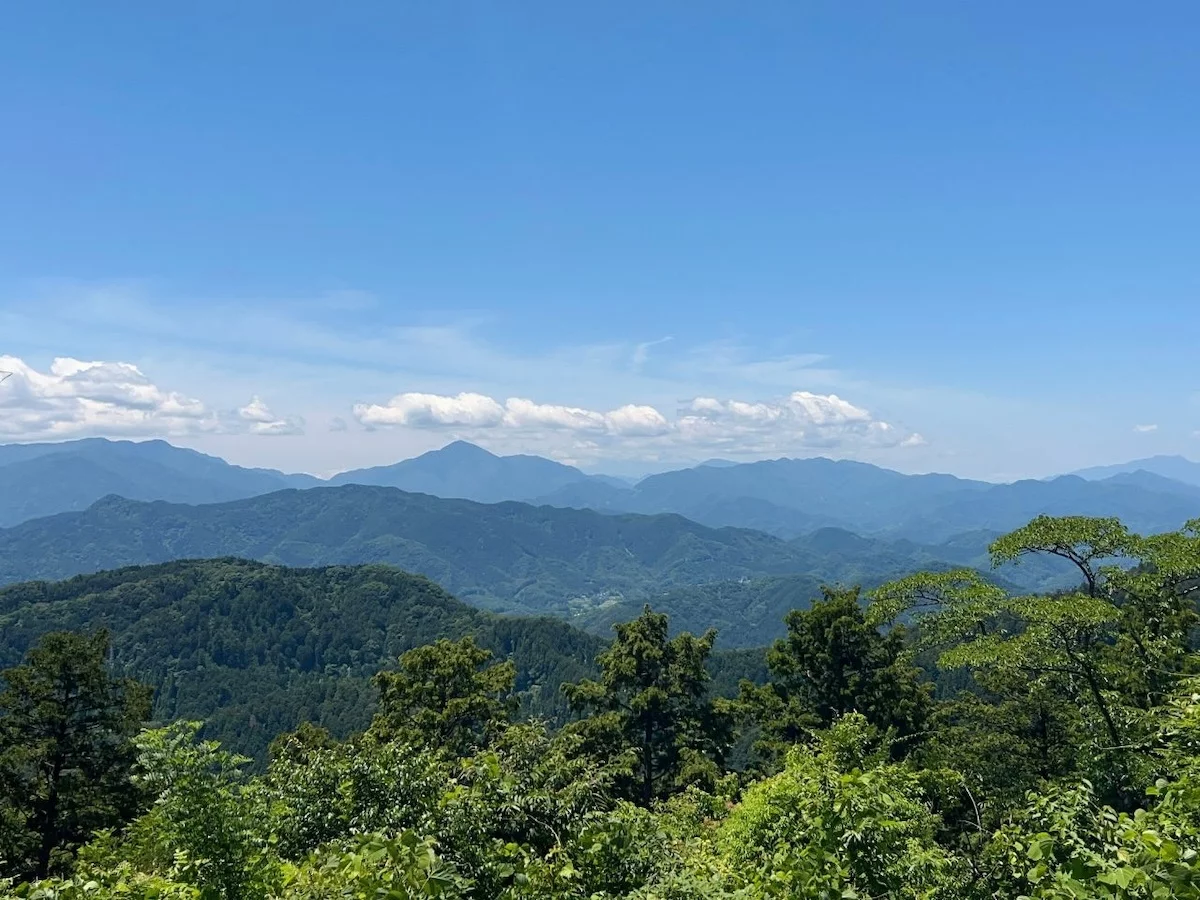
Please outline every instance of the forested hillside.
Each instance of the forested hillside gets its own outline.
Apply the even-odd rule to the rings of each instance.
[[[55,630],[110,632],[114,670],[155,687],[154,717],[159,720],[203,719],[208,733],[235,749],[261,758],[272,737],[307,720],[342,736],[365,726],[375,699],[369,676],[393,663],[404,651],[439,639],[472,636],[480,645],[515,664],[515,689],[526,713],[562,719],[566,708],[558,686],[594,672],[594,658],[607,642],[553,619],[496,616],[465,605],[428,580],[385,566],[339,566],[316,569],[291,569],[234,559],[217,559],[121,569],[55,583],[28,583],[0,589],[0,667],[15,664],[42,635]],[[724,689],[736,691],[738,679],[762,668],[753,658],[732,657],[717,662]]]
[[[391,488],[352,486],[281,492],[224,504],[188,506],[107,498],[85,512],[38,519],[0,532],[0,583],[60,578],[124,566],[157,563],[174,559],[237,556],[292,566],[386,563],[427,576],[470,604],[501,611],[553,614],[606,633],[613,616],[634,615],[644,601],[660,604],[694,623],[702,620],[675,603],[699,585],[696,596],[719,596],[728,582],[752,582],[736,589],[749,605],[725,610],[712,623],[723,625],[722,645],[743,647],[780,634],[783,612],[822,583],[873,585],[918,568],[947,568],[957,565],[987,566],[988,532],[942,548],[862,538],[831,529],[789,542],[755,531],[706,527],[677,516],[604,515],[596,512],[508,503],[489,505],[402,492]],[[1068,585],[1062,563],[1005,567],[995,574],[1028,588]],[[772,577],[792,580],[799,588],[781,599]]]
[[[744,680],[735,698],[713,689],[734,665],[762,666],[743,651],[714,666],[714,633],[671,635],[667,616],[648,610],[616,626],[610,645],[578,635],[574,650],[599,650],[591,666],[561,646],[568,627],[544,621],[488,632],[504,620],[464,607],[426,581],[374,566],[292,572],[230,559],[110,573],[54,585],[23,585],[0,594],[0,632],[32,645],[0,681],[0,888],[22,898],[285,900],[351,897],[463,900],[767,900],[771,898],[901,898],[905,900],[1200,899],[1200,657],[1197,653],[1200,521],[1181,532],[1149,537],[1132,534],[1114,519],[1041,518],[991,544],[996,562],[1045,555],[1068,558],[1080,576],[1077,591],[1013,595],[969,570],[915,573],[870,592],[827,590],[807,608],[788,613],[785,634],[766,654],[762,683]],[[328,674],[366,672],[366,653],[388,653],[448,629],[466,636],[413,647],[377,676],[357,733],[341,737],[308,722],[272,741],[268,766],[256,773],[188,721],[143,728],[150,711],[146,687],[122,676],[153,651],[201,659],[195,670],[232,663],[259,677],[301,658]],[[558,691],[572,714],[556,722],[526,721],[531,667],[580,672]],[[91,626],[92,610],[126,632],[52,631],[31,642],[42,627]],[[937,694],[916,658],[946,675]],[[506,660],[479,645],[485,640],[511,654]],[[1113,557],[1132,561],[1128,570],[1102,565]]]
[[[37,520],[0,532],[0,580],[9,582],[34,578],[57,578],[124,565],[160,562],[172,559],[236,555],[289,565],[386,562],[427,576],[471,603],[522,611],[554,609],[569,599],[618,591],[633,598],[655,589],[725,578],[787,572],[797,564],[798,556],[786,543],[757,532],[707,528],[674,516],[606,516],[591,512],[510,503],[485,505],[384,488],[353,486],[282,492],[225,504],[187,506],[107,498],[85,512]]]
[[[156,689],[154,715],[158,720],[203,719],[209,723],[209,733],[241,751],[260,754],[275,735],[308,720],[343,735],[366,725],[374,699],[368,679],[405,651],[437,639],[474,635],[481,645],[513,660],[519,674],[517,686],[532,710],[550,715],[562,709],[556,685],[591,671],[593,658],[604,643],[551,619],[498,618],[461,603],[430,581],[382,565],[296,570],[231,558],[125,569],[54,583],[29,583],[0,590],[0,665],[13,665],[46,631],[107,629],[112,637],[113,659],[119,671],[152,684]]]

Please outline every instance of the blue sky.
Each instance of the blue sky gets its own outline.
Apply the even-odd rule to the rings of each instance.
[[[208,3],[195,5],[51,3],[14,6],[0,35],[0,356],[15,374],[0,390],[0,440],[159,435],[246,463],[323,472],[398,459],[464,436],[502,452],[540,452],[596,469],[637,471],[714,456],[847,455],[902,469],[1011,479],[1161,452],[1200,456],[1200,302],[1200,57],[1193,51],[1200,10],[1192,3],[914,3],[404,4]]]

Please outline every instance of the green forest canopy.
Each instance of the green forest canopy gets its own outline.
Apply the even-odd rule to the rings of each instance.
[[[744,529],[706,527],[675,515],[606,515],[591,511],[512,503],[488,505],[350,484],[345,487],[284,491],[229,503],[194,506],[106,498],[85,511],[35,520],[0,532],[0,585],[179,560],[238,556],[291,567],[384,563],[427,576],[470,605],[517,614],[552,614],[608,637],[613,622],[632,618],[647,601],[697,630],[719,625],[721,647],[751,647],[780,636],[784,614],[818,594],[821,583],[876,585],[919,569],[987,565],[988,534],[974,534],[940,548],[872,539],[831,528],[791,541]],[[1065,585],[1061,560],[1009,567],[997,573],[1030,589]]]
[[[380,565],[293,569],[236,559],[214,559],[129,568],[57,582],[33,582],[0,589],[0,667],[14,665],[44,633],[62,630],[90,633],[103,628],[111,635],[114,670],[155,687],[153,714],[156,721],[205,720],[205,735],[260,760],[273,737],[307,720],[343,737],[366,726],[376,699],[370,678],[406,651],[441,638],[473,636],[480,646],[513,661],[522,711],[560,719],[568,713],[559,685],[594,674],[594,660],[606,641],[553,618],[498,616],[461,603],[429,580]],[[742,676],[761,680],[766,665],[761,650],[717,653],[709,663],[722,690],[734,694]]]
[[[661,898],[877,897],[934,898],[1200,897],[1200,664],[1194,646],[1200,578],[1200,521],[1176,533],[1142,538],[1112,519],[1040,518],[992,545],[997,561],[1048,553],[1069,560],[1080,574],[1080,589],[1051,595],[1009,594],[970,570],[913,574],[870,593],[865,609],[853,592],[832,591],[787,619],[787,636],[771,648],[766,684],[745,683],[737,699],[714,696],[706,670],[714,635],[670,635],[662,615],[647,609],[598,654],[594,674],[571,681],[563,693],[575,715],[559,727],[518,718],[515,667],[465,638],[411,649],[385,674],[369,726],[344,740],[310,724],[276,738],[267,770],[257,775],[186,721],[138,732],[138,687],[106,666],[106,638],[53,632],[3,675],[7,687],[0,699],[0,858],[19,897],[408,898]],[[959,678],[963,691],[936,691],[915,665],[917,658]],[[739,733],[755,740],[748,766],[729,765]],[[1116,554],[1136,564],[1127,570],[1103,564]]]

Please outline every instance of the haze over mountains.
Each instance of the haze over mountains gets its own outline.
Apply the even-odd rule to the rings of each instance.
[[[223,460],[158,440],[135,442],[92,438],[68,442],[0,445],[0,527],[59,512],[85,509],[103,496],[115,494],[132,499],[195,503],[210,503],[267,493],[289,487],[309,487],[322,483],[320,479],[301,474],[292,475],[268,469],[251,469],[229,464]]]
[[[986,567],[986,536],[937,548],[861,537],[838,529],[827,529],[790,541],[748,529],[710,528],[675,515],[617,515],[508,502],[488,505],[373,486],[350,485],[279,492],[221,504],[190,505],[105,498],[85,511],[37,519],[0,532],[0,584],[57,579],[109,569],[183,559],[239,557],[292,566],[383,563],[426,576],[473,605],[504,612],[553,614],[606,634],[610,623],[636,615],[644,601],[672,614],[677,627],[720,627],[725,646],[746,646],[777,635],[788,609],[807,606],[824,583],[877,583],[918,569],[968,565]],[[1033,587],[1062,582],[1064,568],[1044,565],[1005,569],[999,574]]]
[[[1118,475],[1144,472],[1200,487],[1200,464],[1179,456],[1160,455],[1119,464],[1088,468],[1072,473],[1088,480],[1098,480],[1110,478]]]
[[[140,443],[88,440],[68,443],[0,446],[0,514],[11,527],[0,529],[0,583],[61,578],[118,567],[183,559],[236,556],[295,566],[384,562],[425,575],[473,605],[500,611],[554,614],[599,633],[649,602],[669,613],[678,628],[719,627],[725,646],[755,645],[779,635],[783,612],[809,603],[823,583],[877,583],[921,568],[988,567],[987,546],[997,535],[1041,514],[1117,515],[1140,532],[1169,530],[1200,514],[1200,487],[1138,468],[1100,478],[1077,475],[999,485],[942,475],[905,475],[863,463],[814,459],[709,464],[650,476],[632,485],[533,456],[499,457],[463,442],[393,465],[344,473],[328,481],[262,469],[246,469],[159,441]],[[1071,570],[1051,562],[1005,568],[993,575],[1023,590],[1070,585]]]
[[[55,513],[82,510],[106,495],[194,504],[240,499],[288,488],[363,484],[487,503],[513,501],[616,513],[676,513],[706,525],[751,528],[789,539],[825,527],[936,544],[970,530],[1011,530],[1038,514],[1115,515],[1142,532],[1172,529],[1200,513],[1200,465],[1178,457],[1161,457],[1049,479],[996,484],[942,475],[906,475],[864,463],[823,459],[781,459],[739,464],[716,460],[699,466],[652,475],[632,484],[531,455],[501,457],[462,441],[399,463],[341,473],[328,480],[265,469],[247,469],[160,441],[134,442],[93,439],[63,443],[0,446],[0,527]]]

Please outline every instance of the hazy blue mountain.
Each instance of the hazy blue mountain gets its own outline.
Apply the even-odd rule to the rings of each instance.
[[[81,510],[110,493],[134,499],[158,499],[189,503],[209,503],[257,495],[291,487],[308,487],[321,482],[308,475],[290,475],[267,469],[250,469],[229,464],[221,459],[159,441],[131,442],[96,438],[56,443],[0,445],[0,527],[64,511]]]
[[[553,505],[596,509],[609,512],[676,513],[715,528],[724,525],[757,529],[789,539],[823,527],[840,527],[855,533],[906,539],[922,544],[939,544],[962,532],[1004,532],[1020,526],[1039,514],[1063,515],[1076,514],[1119,516],[1136,530],[1153,532],[1178,528],[1188,519],[1200,515],[1200,488],[1151,473],[1134,471],[1094,482],[1071,476],[998,485],[946,475],[906,475],[864,463],[816,459],[784,459],[714,467],[702,466],[649,476],[630,489],[570,485],[538,500]]]
[[[510,500],[527,500],[549,494],[567,485],[590,484],[613,486],[608,478],[594,478],[573,467],[535,456],[524,455],[498,456],[469,442],[457,441],[442,448],[394,464],[345,472],[331,478],[329,483],[334,485],[357,484],[392,487],[441,497],[467,499],[488,503]]]
[[[787,539],[799,536],[820,528],[840,525],[844,520],[778,505],[767,500],[755,497],[699,497],[691,502],[681,503],[678,508],[671,511],[712,527],[729,526],[759,530]],[[633,508],[646,513],[658,511],[659,504],[648,503]]]
[[[1193,518],[1200,517],[1200,494],[1183,484],[1173,491],[1165,485],[1166,479],[1156,479],[1153,487],[1148,487],[1144,479],[1112,479],[1089,481],[1076,476],[1063,476],[1047,481],[1029,480],[989,487],[985,492],[944,496],[922,508],[915,508],[890,533],[926,543],[943,542],[962,532],[983,529],[1006,531],[1019,526],[1038,515],[1057,515],[1117,516],[1134,531],[1152,533],[1177,529]]]
[[[327,483],[310,476],[234,466],[217,458],[157,441],[134,442],[90,439],[52,444],[0,445],[0,527],[60,512],[82,510],[110,493],[131,499],[203,504],[256,496],[291,487],[306,488],[326,484],[366,484],[489,503],[511,500],[615,514],[677,514],[706,526],[748,528],[791,539],[825,527],[840,527],[852,532],[937,545],[961,532],[1007,531],[1042,513],[1116,515],[1138,530],[1155,531],[1175,528],[1200,513],[1200,487],[1140,468],[1098,480],[1069,477],[998,485],[941,475],[906,475],[864,463],[823,459],[782,459],[740,464],[717,460],[691,468],[651,475],[632,485],[613,477],[587,475],[576,468],[534,456],[499,456],[463,441],[393,465],[342,473]],[[1162,458],[1188,467],[1197,465],[1178,458]]]
[[[673,512],[715,527],[725,525],[752,528],[789,538],[821,527],[841,526],[860,531],[882,531],[900,526],[911,510],[957,492],[986,490],[992,485],[941,475],[910,476],[864,463],[818,459],[782,459],[740,464],[717,460],[710,464],[648,476],[628,490],[570,486],[538,498],[538,502],[574,507],[647,514]]]
[[[609,482],[594,479],[587,481],[579,481],[566,484],[551,492],[529,499],[532,504],[579,509],[590,509],[603,512],[630,512],[636,505],[637,496],[631,485],[615,485]]]
[[[1132,472],[1118,474],[1102,480],[1104,484],[1115,485],[1133,485],[1149,491],[1176,496],[1196,497],[1200,496],[1200,485],[1192,484],[1143,470],[1137,470]]]
[[[1087,480],[1102,480],[1113,476],[1142,471],[1195,486],[1200,486],[1200,464],[1177,455],[1161,455],[1112,465],[1093,467],[1071,473]]]
[[[702,494],[692,497],[681,495],[675,503],[657,502],[643,495],[635,488],[614,486],[596,482],[579,482],[563,486],[550,494],[531,499],[532,503],[568,508],[587,509],[610,513],[674,513],[712,527],[737,527],[764,531],[779,537],[792,538],[822,527],[839,523],[838,519],[811,515],[798,509],[788,508],[757,497],[716,497]]]
[[[640,479],[633,477],[627,477],[593,473],[588,476],[592,481],[606,484],[618,488],[630,488]]]
[[[636,489],[641,501],[649,507],[666,509],[703,499],[724,501],[748,498],[768,502],[778,507],[800,511],[813,518],[831,524],[839,523],[854,530],[885,530],[901,523],[910,510],[952,493],[987,490],[992,485],[943,475],[906,475],[861,462],[816,458],[768,460],[725,467],[700,467],[655,475],[640,481]]]
[[[109,493],[132,499],[193,503],[209,503],[255,496],[291,487],[305,488],[326,484],[366,484],[396,487],[410,491],[489,502],[528,500],[573,484],[618,490],[630,487],[628,481],[608,476],[589,476],[575,468],[535,456],[500,457],[474,445],[460,441],[413,459],[390,465],[343,473],[327,481],[311,476],[235,466],[223,460],[161,441],[114,441],[98,438],[56,443],[0,445],[0,527],[60,512],[83,510]]]

